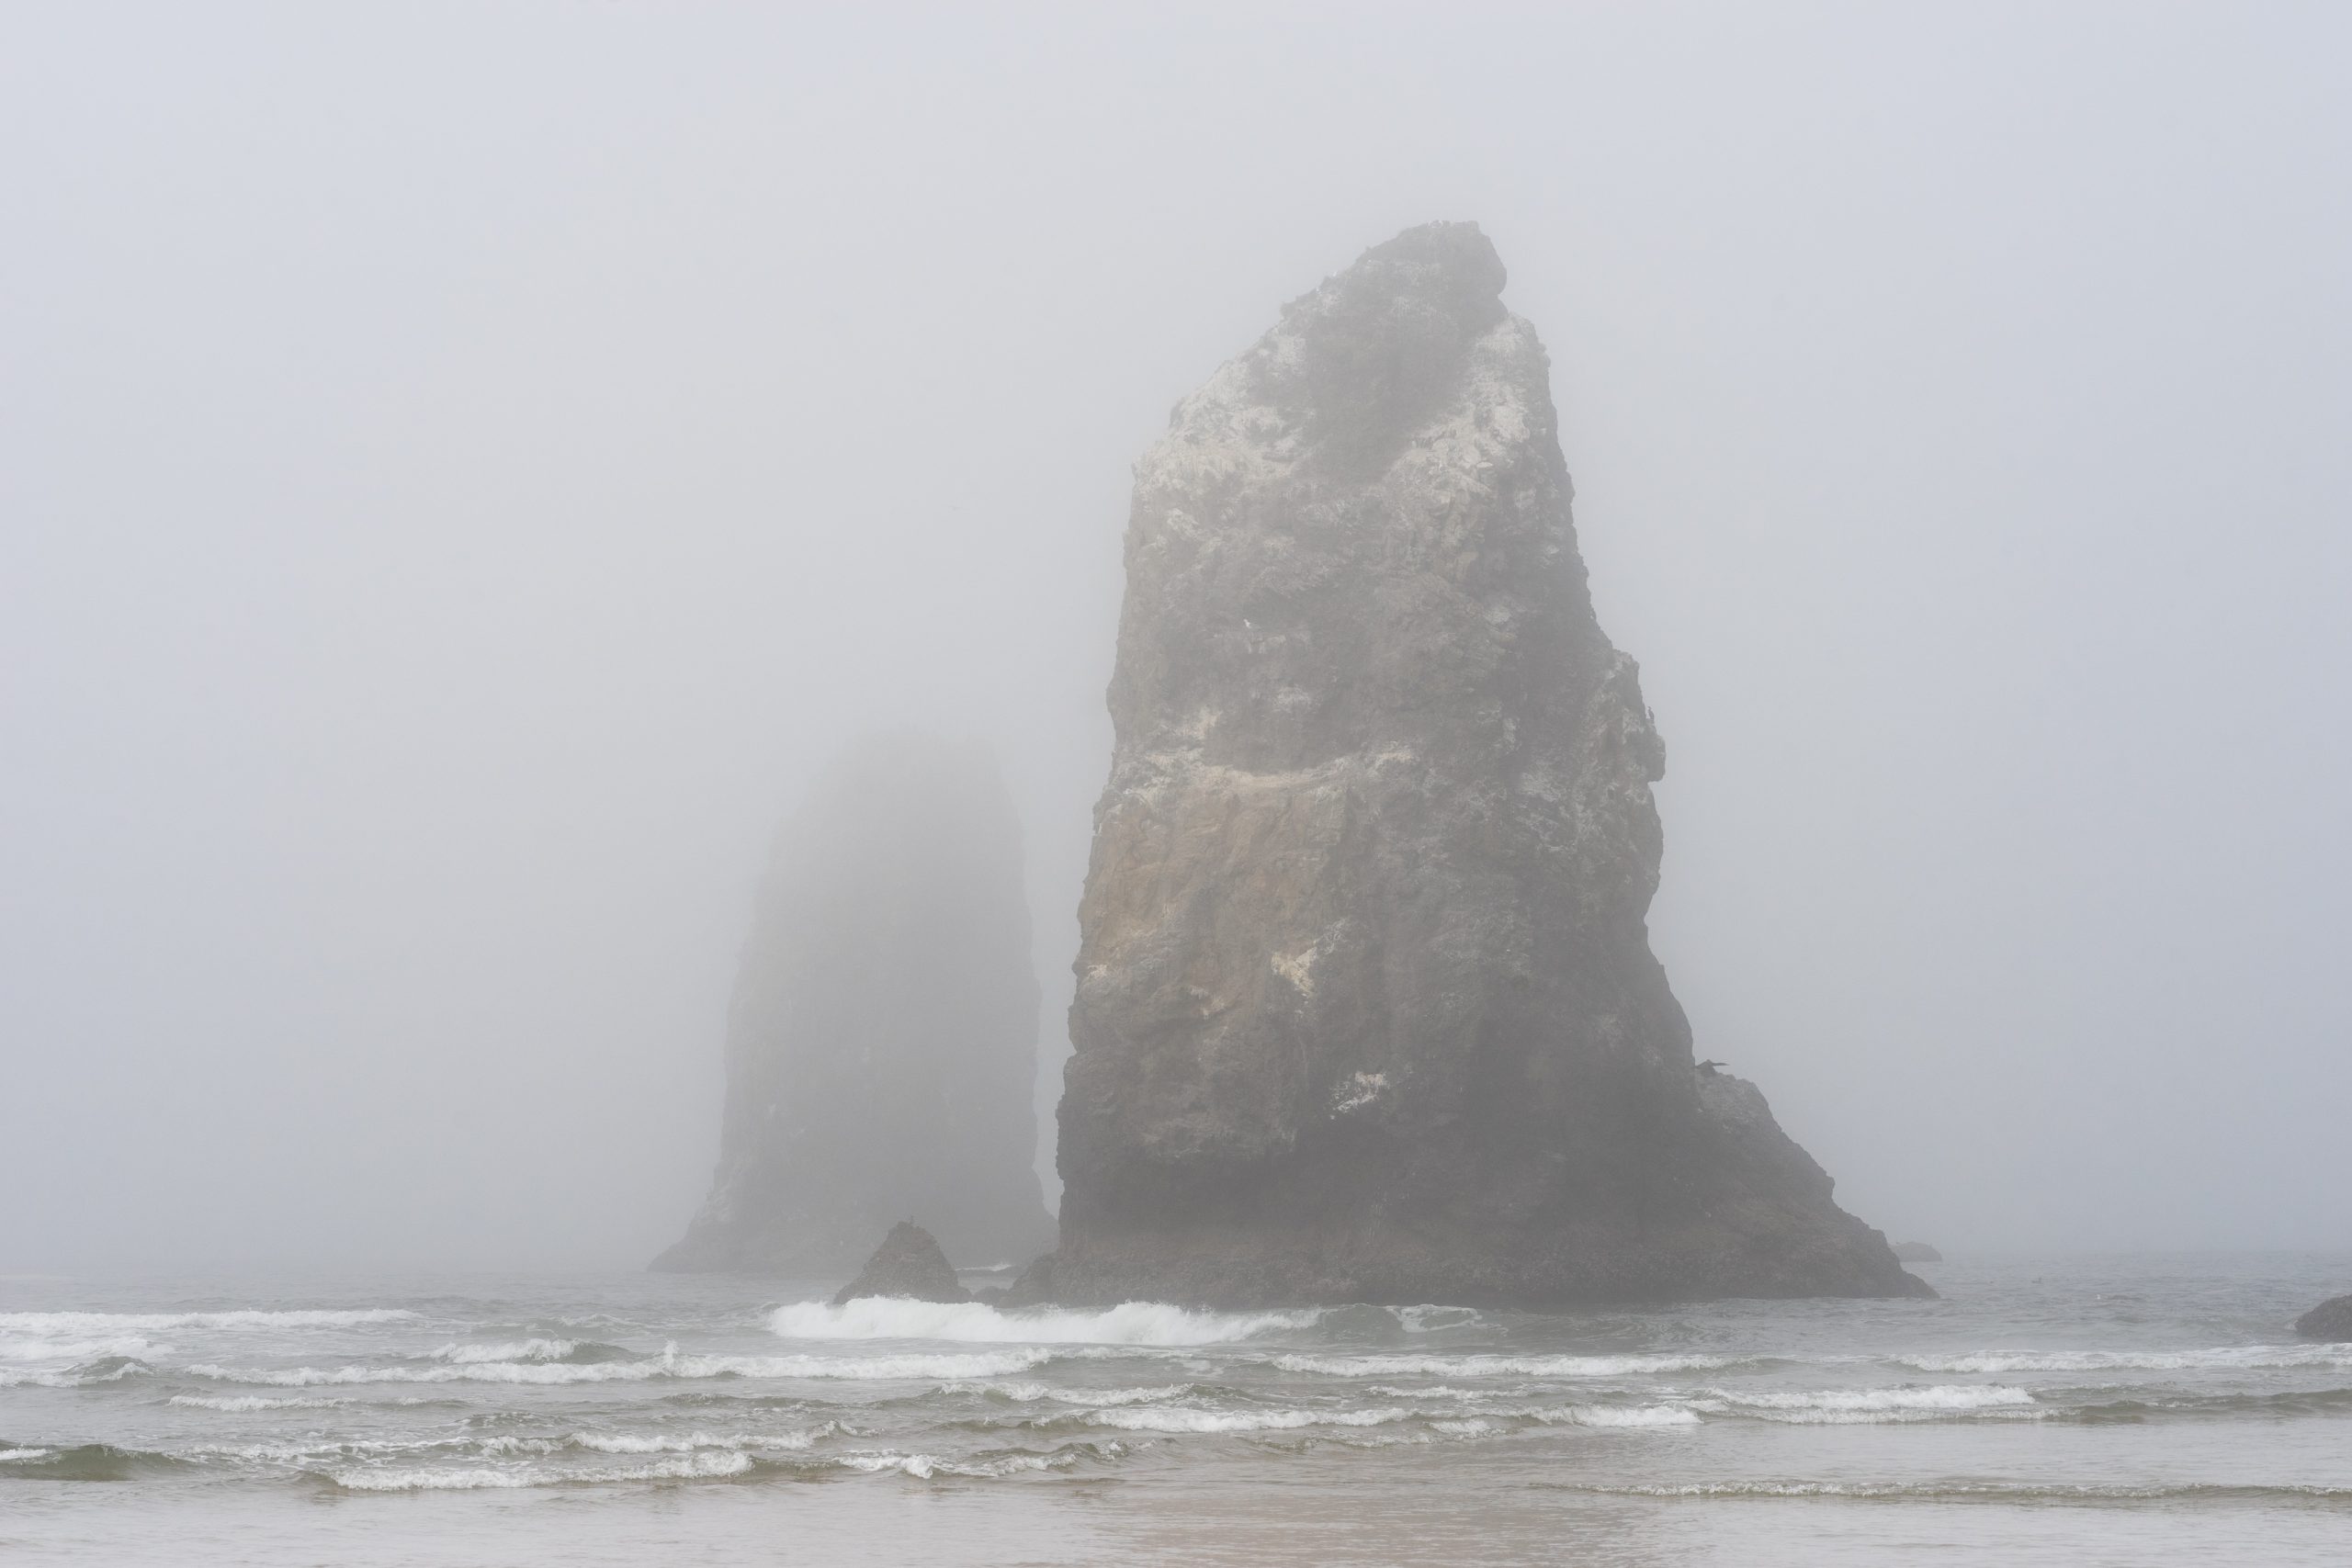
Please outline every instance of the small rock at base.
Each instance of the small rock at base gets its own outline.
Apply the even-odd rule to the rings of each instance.
[[[2310,1338],[2339,1342],[2352,1342],[2352,1294],[2344,1294],[2323,1302],[2297,1320],[2293,1327],[2299,1335]]]
[[[1940,1251],[1928,1244],[1917,1241],[1906,1241],[1894,1244],[1892,1249],[1895,1258],[1901,1262],[1939,1262],[1943,1260]]]
[[[938,1303],[962,1303],[974,1299],[961,1284],[935,1238],[910,1219],[896,1224],[857,1277],[831,1299],[836,1307],[859,1297],[888,1296]]]

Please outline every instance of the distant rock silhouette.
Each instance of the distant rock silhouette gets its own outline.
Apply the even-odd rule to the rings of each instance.
[[[2338,1342],[2352,1342],[2352,1293],[2328,1299],[2301,1316],[2295,1323],[2295,1331],[2301,1336],[2315,1339]]]
[[[1926,1243],[1917,1241],[1906,1241],[1894,1244],[1892,1250],[1898,1260],[1905,1262],[1941,1262],[1943,1257],[1937,1248]]]
[[[1219,1305],[1346,1300],[1530,1304],[1717,1295],[1928,1295],[1875,1231],[1835,1206],[1828,1177],[1781,1132],[1753,1085],[1694,1063],[1690,1029],[1645,940],[1663,840],[1650,790],[1665,757],[1634,665],[1596,623],[1577,545],[1544,347],[1500,300],[1505,268],[1475,224],[1440,222],[1403,232],[1284,309],[1278,326],[1175,408],[1168,434],[1138,463],[1125,550],[1128,583],[1109,700],[1116,737],[1086,886],[1058,1154],[1066,1187],[1058,1255],[1014,1287],[1014,1298],[1108,1303],[1138,1296]]]
[[[847,1273],[882,1229],[910,1212],[926,1216],[952,1257],[972,1263],[1024,1259],[1052,1245],[1053,1231],[1034,1168],[1035,1046],[1039,1017],[1019,820],[987,748],[902,733],[868,739],[838,761],[779,835],[741,964],[729,1021],[727,1099],[718,1164],[709,1196],[684,1239],[654,1262],[660,1269],[752,1271],[818,1279]]]
[[[831,1298],[836,1307],[861,1297],[876,1296],[910,1298],[924,1302],[966,1303],[974,1298],[962,1285],[933,1235],[909,1220],[896,1224],[857,1277]]]

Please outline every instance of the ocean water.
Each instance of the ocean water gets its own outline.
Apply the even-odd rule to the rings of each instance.
[[[2352,1288],[2352,1257],[2247,1255],[1959,1260],[1915,1267],[1944,1293],[1940,1302],[1747,1302],[1544,1316],[1431,1305],[1212,1314],[1141,1303],[1105,1312],[1014,1313],[890,1301],[822,1306],[820,1285],[667,1276],[135,1280],[0,1278],[0,1560],[11,1563],[2352,1563],[2352,1347],[2297,1341],[2289,1323],[2321,1297]]]

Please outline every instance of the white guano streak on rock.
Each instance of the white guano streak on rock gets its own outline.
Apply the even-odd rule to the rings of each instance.
[[[1312,998],[1315,989],[1312,968],[1319,951],[1317,946],[1311,946],[1300,952],[1291,954],[1275,953],[1271,958],[1272,967],[1298,991],[1303,998]]]
[[[1336,1116],[1358,1110],[1378,1098],[1389,1087],[1386,1073],[1357,1072],[1336,1088],[1333,1094],[1332,1114]]]

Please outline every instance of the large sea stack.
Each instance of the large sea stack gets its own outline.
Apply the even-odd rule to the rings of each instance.
[[[711,1192],[685,1236],[653,1265],[668,1270],[737,1270],[836,1280],[854,1270],[902,1216],[919,1213],[954,1260],[969,1265],[1024,1259],[1053,1244],[1035,1170],[1035,1066],[1039,1017],[1019,821],[990,753],[979,744],[899,734],[866,741],[838,761],[780,833],[740,967],[729,1015],[727,1096],[719,1160]]]
[[[1086,883],[1058,1163],[1066,1185],[1059,1252],[1025,1289],[1075,1303],[1146,1297],[1219,1305],[1342,1300],[1543,1304],[1724,1295],[1928,1295],[1876,1232],[1834,1205],[1829,1178],[1780,1129],[1752,1085],[1694,1066],[1690,1030],[1645,935],[1663,841],[1651,792],[1665,758],[1632,660],[1600,631],[1589,595],[1541,343],[1500,301],[1505,268],[1475,224],[1411,229],[1285,308],[1278,326],[1174,409],[1170,433],[1138,464],[1125,550],[1127,584],[1110,702],[1116,740]]]

